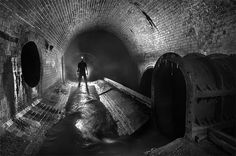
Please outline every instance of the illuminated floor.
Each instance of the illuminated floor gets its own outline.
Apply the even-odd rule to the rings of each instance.
[[[17,114],[17,118],[10,120],[3,125],[7,133],[0,138],[1,146],[1,155],[46,155],[50,156],[57,155],[81,155],[118,156],[136,156],[143,155],[147,151],[148,156],[159,155],[178,155],[185,156],[189,155],[193,156],[198,155],[206,156],[211,155],[227,155],[207,140],[199,144],[183,139],[179,139],[173,142],[162,135],[158,131],[153,125],[149,118],[150,111],[149,107],[135,98],[125,91],[132,92],[131,90],[124,90],[116,85],[112,85],[102,80],[89,83],[89,95],[84,84],[78,89],[76,83],[69,82],[65,84],[58,83],[48,89],[43,96],[43,98],[35,100],[31,105],[21,112]]]
[[[70,97],[66,105],[66,117],[52,127],[46,135],[46,138],[38,154],[39,155],[128,155],[143,155],[143,153],[151,148],[166,144],[169,140],[158,133],[151,125],[149,119],[149,110],[142,104],[131,97],[125,94],[121,91],[103,81],[96,81],[98,82],[89,83],[89,95],[84,84],[78,89],[76,83],[71,83]]]

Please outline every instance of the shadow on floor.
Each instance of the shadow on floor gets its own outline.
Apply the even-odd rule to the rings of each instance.
[[[56,124],[47,132],[46,137],[42,146],[37,156],[46,155],[50,156],[57,155],[93,155],[104,156],[111,155],[134,156],[143,155],[145,151],[149,150],[150,148],[157,147],[167,144],[169,140],[160,134],[153,126],[152,121],[149,121],[145,124],[138,130],[130,136],[119,136],[117,132],[117,125],[104,105],[100,102],[96,92],[90,87],[90,96],[85,93],[81,92],[79,88],[73,88],[66,107],[67,115],[66,117]]]

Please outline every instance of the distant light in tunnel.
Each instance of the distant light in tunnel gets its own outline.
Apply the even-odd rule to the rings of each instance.
[[[87,79],[89,80],[91,76],[91,74],[93,70],[94,69],[90,66],[87,67],[88,72]]]
[[[66,79],[72,81],[76,81],[76,75],[77,65],[82,56],[87,64],[88,72],[87,77],[88,81],[95,81],[107,77],[112,79],[120,83],[124,84],[133,89],[138,89],[138,80],[139,74],[138,63],[131,53],[130,49],[126,46],[126,42],[122,41],[124,40],[114,32],[108,31],[106,27],[92,27],[92,28],[80,32],[74,36],[71,40],[65,51],[64,57],[65,59],[65,65]]]

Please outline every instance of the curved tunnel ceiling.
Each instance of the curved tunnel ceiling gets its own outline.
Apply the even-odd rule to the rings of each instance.
[[[65,51],[64,57],[65,69],[66,78],[72,81],[77,81],[77,77],[76,73],[77,69],[77,65],[81,59],[81,56],[83,56],[88,66],[88,74],[87,79],[90,81],[94,81],[106,77],[116,81],[117,82],[121,83],[126,86],[133,89],[137,89],[138,85],[138,80],[139,72],[138,67],[135,61],[131,55],[127,47],[122,40],[113,33],[106,30],[100,27],[95,28],[86,30],[82,32],[72,39]]]
[[[140,8],[149,5],[146,1],[134,2],[127,0],[12,0],[14,1],[1,0],[2,5],[3,5],[10,10],[16,14],[19,18],[38,31],[44,34],[44,37],[52,43],[57,46],[58,49],[63,50],[67,47],[68,41],[72,38],[74,34],[83,29],[88,27],[92,27],[97,25],[105,27],[111,31],[113,31],[126,38],[128,35],[132,42],[137,42],[135,39],[139,38],[145,40],[150,37],[149,35],[157,31],[151,27],[155,26],[154,22],[150,23],[151,18]],[[143,36],[141,37],[135,37],[135,35]],[[154,42],[152,39],[150,42]],[[140,44],[143,43],[139,41]]]
[[[159,56],[167,52],[175,52],[181,55],[194,52],[199,52],[204,54],[219,53],[235,53],[235,32],[232,28],[224,30],[223,27],[231,25],[235,18],[235,14],[236,4],[232,1],[216,0],[218,1],[202,0],[198,1],[192,0],[0,0],[0,5],[7,9],[20,23],[24,23],[32,29],[37,31],[41,34],[54,46],[63,53],[74,35],[86,28],[97,26],[101,26],[108,30],[117,34],[128,46],[129,50],[144,62],[154,63]],[[224,37],[220,34],[222,33]]]

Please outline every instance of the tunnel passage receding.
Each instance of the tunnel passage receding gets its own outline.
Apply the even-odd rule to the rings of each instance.
[[[148,97],[151,97],[151,84],[153,71],[153,67],[148,67],[143,74],[141,78],[140,85],[140,92],[144,95]]]
[[[65,65],[65,71],[66,79],[73,81],[77,81],[76,73],[77,65],[80,60],[80,56],[85,55],[85,60],[88,66],[91,71],[89,77],[88,76],[89,81],[92,81],[106,77],[118,82],[126,86],[136,90],[138,89],[138,82],[139,72],[138,67],[130,52],[121,38],[119,38],[116,34],[101,27],[95,27],[90,29],[80,32],[74,36],[69,43],[64,55]]]
[[[172,139],[183,137],[185,133],[185,123],[186,101],[186,84],[184,76],[180,68],[173,62],[166,62],[159,65],[159,67],[156,66],[153,72],[153,97],[153,114],[155,123],[160,131],[168,137]]]
[[[21,56],[21,62],[23,78],[26,83],[31,87],[33,87],[37,86],[40,80],[40,58],[36,44],[34,42],[30,41],[23,46]]]

